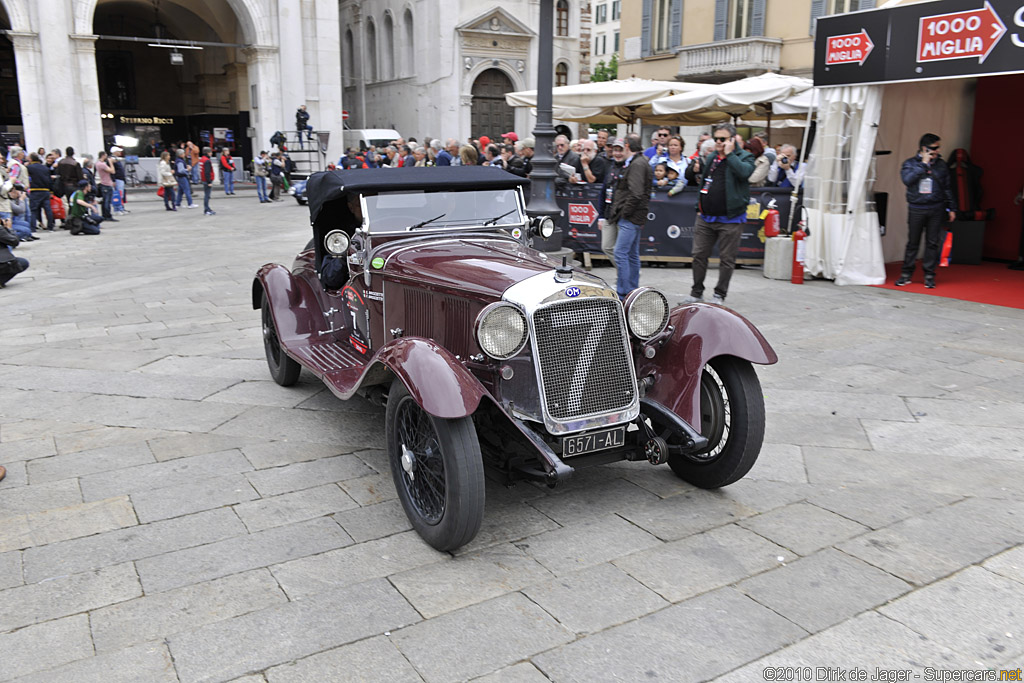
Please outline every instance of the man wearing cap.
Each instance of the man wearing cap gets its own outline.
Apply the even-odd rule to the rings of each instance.
[[[515,132],[511,131],[501,135],[503,141],[507,144],[514,144],[520,141],[519,140],[518,136]]]
[[[601,232],[601,250],[615,268],[616,265],[614,249],[618,234],[618,223],[607,218],[610,212],[616,186],[624,168],[624,162],[626,157],[624,141],[620,138],[612,141],[610,146],[612,153],[603,183],[602,201],[599,211],[599,228]]]
[[[639,286],[640,270],[639,245],[642,230],[647,219],[653,172],[646,158],[642,156],[643,146],[639,134],[630,134],[625,138],[626,154],[624,169],[616,182],[611,207],[606,218],[618,224],[618,233],[614,249],[614,254],[617,271],[617,292],[621,300]]]
[[[507,170],[512,173],[524,177],[528,177],[532,171],[532,158],[534,153],[535,141],[533,138],[526,138],[515,144],[516,156],[509,160]]]

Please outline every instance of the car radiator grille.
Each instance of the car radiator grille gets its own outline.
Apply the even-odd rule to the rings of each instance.
[[[636,390],[633,366],[625,342],[618,302],[611,299],[593,298],[561,302],[538,310],[534,315],[536,351],[541,370],[545,402],[549,416],[557,420],[566,420],[623,410],[633,402]]]

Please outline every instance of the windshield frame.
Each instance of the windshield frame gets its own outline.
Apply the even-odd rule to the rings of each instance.
[[[521,187],[507,190],[448,190],[444,189],[420,192],[396,193],[397,194],[438,194],[442,192],[450,193],[499,192],[510,191],[514,193],[516,207],[522,220],[517,222],[484,225],[485,222],[491,220],[494,216],[481,216],[477,222],[469,222],[457,225],[446,225],[442,222],[432,225],[427,225],[411,230],[412,224],[403,229],[383,231],[374,231],[372,225],[373,221],[367,204],[367,195],[360,195],[360,200],[363,217],[362,229],[367,235],[379,238],[388,238],[434,234],[446,234],[469,231],[473,232],[521,229],[525,238],[529,222],[524,198]]]

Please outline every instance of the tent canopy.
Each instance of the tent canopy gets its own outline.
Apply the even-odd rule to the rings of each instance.
[[[707,118],[717,116],[716,120],[721,121],[733,117],[765,117],[774,114],[790,115],[807,113],[812,105],[810,95],[802,97],[803,93],[813,90],[813,83],[809,79],[772,73],[767,73],[758,76],[742,79],[708,88],[697,89],[677,95],[660,98],[652,102],[652,113],[664,119],[674,118],[678,122],[704,124]]]
[[[660,119],[652,112],[650,104],[654,100],[709,87],[709,85],[677,81],[659,81],[635,78],[619,80],[585,83],[557,87],[552,89],[553,118],[565,121],[588,121],[593,123],[630,124],[641,118],[648,122],[659,123]],[[537,107],[537,90],[506,93],[506,102],[513,107]]]

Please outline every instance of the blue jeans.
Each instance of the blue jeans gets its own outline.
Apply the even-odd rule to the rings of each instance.
[[[191,171],[191,182],[194,184],[198,184],[200,179],[199,176],[199,164],[193,164]]]
[[[181,206],[183,195],[187,200],[187,205],[193,205],[191,187],[188,176],[177,176],[178,186],[178,190],[175,202],[177,206]]]
[[[618,275],[616,289],[620,298],[625,298],[630,292],[639,287],[640,268],[639,245],[642,227],[635,224],[621,217],[618,221],[618,234],[614,249],[614,257]]]
[[[234,194],[234,182],[233,178],[234,172],[229,170],[222,170],[223,183],[224,189],[226,194]]]
[[[163,187],[164,189],[163,199],[165,204],[165,209],[171,210],[175,208],[175,193],[173,185],[168,185]]]
[[[210,183],[203,183],[204,201],[204,211],[209,212],[211,211],[209,203],[211,195],[212,187]]]
[[[111,209],[114,187],[106,185],[100,184],[100,188],[102,199],[102,214],[104,218],[112,218]]]
[[[126,196],[125,191],[125,181],[123,180],[115,179],[115,191],[120,201],[120,207],[119,212],[124,214],[125,208],[124,208]]]
[[[266,184],[267,178],[264,176],[256,176],[256,185],[258,197],[262,203],[268,199],[267,195],[267,191]]]
[[[47,230],[54,230],[54,219],[52,209],[50,202],[51,198],[51,192],[44,190],[34,190],[29,193],[30,206],[29,215],[30,229],[34,231],[37,223],[42,223],[42,214],[39,213],[40,209],[45,212],[47,220]]]
[[[24,215],[12,217],[12,230],[19,238],[24,239],[31,237],[32,232],[28,220]]]

